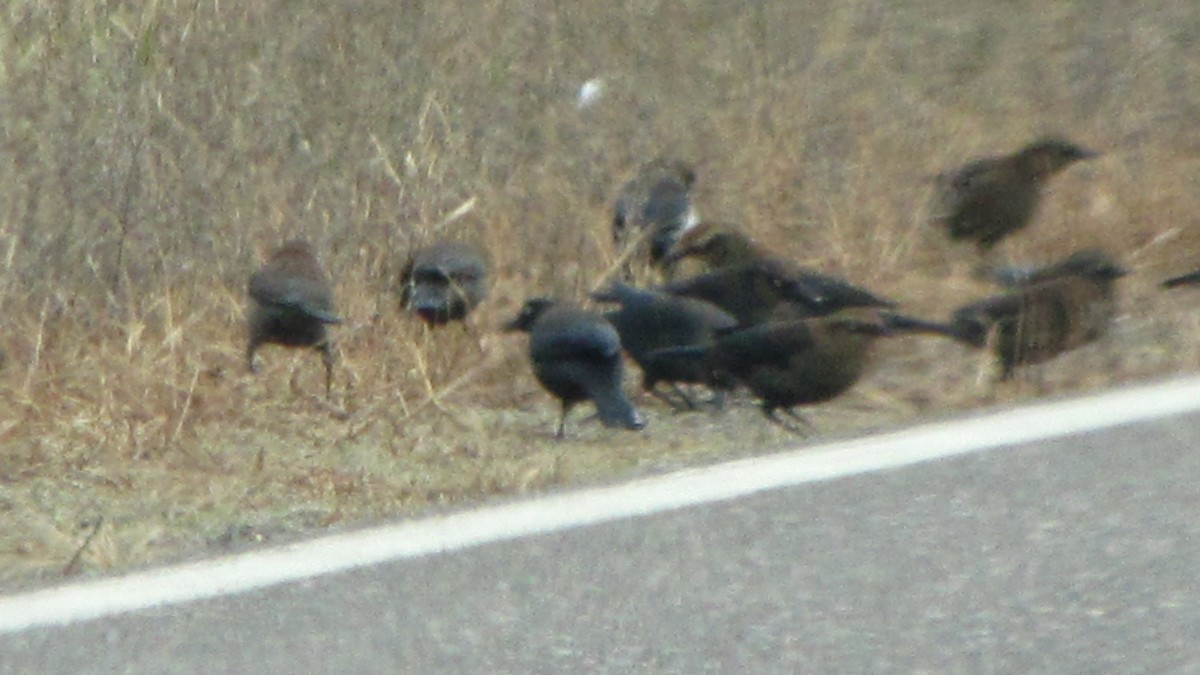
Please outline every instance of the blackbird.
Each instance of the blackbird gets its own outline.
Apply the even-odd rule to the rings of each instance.
[[[876,338],[890,334],[889,326],[876,314],[862,310],[841,312],[823,317],[769,323],[742,329],[719,337],[709,346],[678,347],[661,350],[662,355],[695,358],[711,371],[710,380],[728,386],[735,381],[743,384],[760,400],[763,413],[772,421],[793,430],[778,414],[780,410],[807,426],[811,425],[793,408],[830,401],[850,389],[864,374]]]
[[[250,277],[248,291],[251,301],[249,316],[249,338],[246,356],[249,370],[257,372],[254,355],[262,344],[276,344],[291,347],[312,347],[321,353],[326,373],[326,396],[331,393],[333,358],[332,343],[327,334],[326,325],[340,323],[339,317],[335,314],[332,294],[328,280],[307,242],[293,239],[277,250],[264,265]]]
[[[518,315],[506,325],[507,330],[529,332],[529,354],[535,376],[546,390],[561,401],[561,412],[556,436],[563,439],[566,418],[571,409],[581,401],[591,400],[605,426],[638,430],[645,426],[644,420],[625,395],[621,387],[623,372],[620,338],[615,328],[603,317],[548,298],[535,298],[526,302]]]
[[[657,158],[642,165],[634,176],[622,186],[615,203],[612,224],[614,240],[621,248],[637,238],[646,237],[649,242],[649,256],[652,263],[661,263],[668,250],[684,231],[695,224],[697,219],[690,192],[696,180],[695,170],[686,163],[675,159]]]
[[[1078,252],[1059,262],[1033,273],[1029,280],[1004,293],[968,304],[955,311],[948,322],[940,323],[897,314],[887,315],[887,323],[892,329],[938,334],[950,337],[973,348],[984,348],[990,344],[999,362],[1001,380],[1010,379],[1018,366],[1039,363],[1098,339],[1106,332],[1115,310],[1115,280],[1126,274],[1126,270],[1101,251],[1088,250]]]
[[[461,242],[441,241],[417,250],[411,256],[401,274],[401,305],[431,326],[440,326],[452,321],[462,321],[487,295],[487,264],[481,251],[473,246]]]
[[[699,299],[674,296],[617,282],[607,289],[591,294],[596,301],[618,303],[621,307],[604,315],[616,328],[624,349],[642,369],[644,389],[678,409],[680,405],[657,389],[659,382],[666,382],[685,408],[696,409],[696,403],[679,387],[678,383],[711,385],[707,370],[693,359],[683,359],[654,355],[660,349],[679,346],[708,346],[717,335],[733,330],[738,324],[737,319],[714,305]],[[719,395],[714,401],[719,405],[722,399]]]
[[[1047,137],[1038,140],[1012,154],[975,160],[959,168],[941,173],[936,177],[933,220],[945,229],[952,240],[973,242],[981,252],[986,252],[1005,238],[1028,225],[1036,211],[1044,185],[1049,178],[1075,162],[1095,157],[1099,154],[1063,139]]]

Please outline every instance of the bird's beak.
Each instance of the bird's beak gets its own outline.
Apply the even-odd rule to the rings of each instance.
[[[658,263],[663,267],[668,269],[675,265],[679,260],[688,255],[690,251],[678,248],[677,246],[673,245],[663,256]]]
[[[594,291],[588,295],[591,299],[597,302],[602,302],[606,303],[611,302],[618,302],[618,299],[615,295],[612,289],[604,289],[600,290]]]

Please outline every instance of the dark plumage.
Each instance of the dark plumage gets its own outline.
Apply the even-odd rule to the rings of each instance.
[[[1074,162],[1095,157],[1097,153],[1061,139],[1043,138],[1010,155],[979,159],[957,169],[944,172],[936,177],[934,221],[945,227],[951,239],[974,242],[981,251],[987,251],[1006,237],[1027,226],[1036,211],[1044,184],[1049,178]]]
[[[777,414],[780,409],[801,422],[805,421],[792,408],[826,402],[842,394],[857,382],[865,371],[875,339],[888,334],[888,328],[879,317],[863,311],[841,313],[819,318],[770,323],[743,329],[717,338],[711,347],[668,348],[664,353],[678,357],[691,356],[701,360],[712,372],[712,380],[720,382],[739,381],[760,399],[763,413],[774,422],[783,424]]]
[[[659,262],[682,232],[695,223],[696,217],[691,199],[691,190],[696,179],[694,168],[681,161],[658,158],[642,165],[635,176],[623,185],[616,199],[612,224],[614,240],[619,246],[625,246],[636,237],[648,237],[651,262]]]
[[[717,335],[733,330],[739,322],[734,317],[712,304],[698,299],[674,296],[646,289],[638,289],[623,283],[614,283],[609,289],[592,294],[595,301],[620,303],[620,308],[603,315],[617,330],[623,347],[643,371],[643,388],[674,406],[675,402],[656,389],[659,382],[667,382],[688,408],[696,407],[690,398],[675,385],[681,383],[712,384],[709,371],[694,359],[656,356],[655,352],[668,347],[709,345]]]
[[[824,316],[845,309],[860,307],[892,307],[895,303],[835,277],[803,269],[768,254],[743,233],[730,226],[704,223],[686,232],[667,255],[671,263],[691,256],[705,261],[713,271],[664,285],[663,290],[671,294],[698,298],[714,304],[735,316],[744,327],[766,322],[781,302],[794,303],[793,311],[808,317]]]
[[[998,268],[994,273],[994,280],[1001,285],[1011,288],[1021,288],[1057,278],[1072,275],[1090,276],[1103,271],[1114,272],[1118,270],[1124,271],[1105,251],[1093,248],[1079,250],[1060,260],[1050,264],[1038,267],[1024,268],[1011,266]]]
[[[741,326],[750,326],[765,322],[779,303],[789,301],[805,304],[815,313],[819,306],[810,302],[810,295],[797,280],[791,277],[783,267],[765,262],[718,270],[671,282],[660,287],[661,291],[676,296],[693,298],[713,304],[736,318]]]
[[[510,330],[524,331],[530,333],[529,354],[535,375],[544,388],[560,400],[562,408],[556,436],[563,438],[566,415],[579,401],[592,400],[601,420],[606,426],[640,430],[646,423],[621,390],[623,370],[620,339],[614,327],[598,315],[544,298],[536,298],[528,301],[517,316],[505,327]]]
[[[461,320],[483,300],[487,292],[487,263],[481,251],[473,246],[464,243],[444,241],[419,249],[412,254],[401,274],[401,302],[403,307],[431,325],[443,325],[451,321]]]
[[[888,308],[896,306],[895,302],[878,296],[867,290],[854,285],[838,278],[810,271],[798,270],[793,273],[795,279],[806,296],[797,306],[810,309],[810,316],[824,316],[847,309],[860,308]]]
[[[895,329],[945,335],[974,348],[983,348],[990,343],[1000,363],[1002,379],[1010,379],[1016,366],[1043,362],[1065,352],[1096,340],[1105,333],[1115,310],[1115,280],[1127,272],[1101,251],[1089,250],[1080,252],[1032,274],[1031,279],[1008,292],[968,304],[956,310],[947,324],[893,314],[888,316],[888,325]]]
[[[1170,278],[1162,282],[1163,288],[1172,288],[1200,283],[1200,269],[1186,274]]]
[[[321,353],[326,372],[326,394],[331,392],[333,356],[332,344],[327,335],[326,325],[340,322],[334,311],[333,297],[328,280],[306,241],[293,240],[286,243],[250,278],[248,290],[251,301],[249,316],[249,341],[246,354],[248,366],[253,373],[256,369],[254,355],[260,345],[275,344],[292,347],[313,347]]]

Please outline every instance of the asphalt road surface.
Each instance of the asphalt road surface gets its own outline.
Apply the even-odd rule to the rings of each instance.
[[[0,635],[0,673],[218,672],[312,673],[1200,673],[1200,414],[1190,414],[760,492],[736,499],[469,547],[246,592],[59,626],[41,626]]]

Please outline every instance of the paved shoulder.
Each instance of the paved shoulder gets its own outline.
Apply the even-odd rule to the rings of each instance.
[[[41,628],[0,636],[3,672],[245,672],[656,672],[1156,672],[1200,669],[1196,629],[1200,624],[1200,526],[1193,512],[1200,499],[1200,454],[1195,453],[1200,415],[1189,413],[1111,429],[998,447],[994,450],[747,494],[741,498],[475,546],[244,593],[55,628]]]

